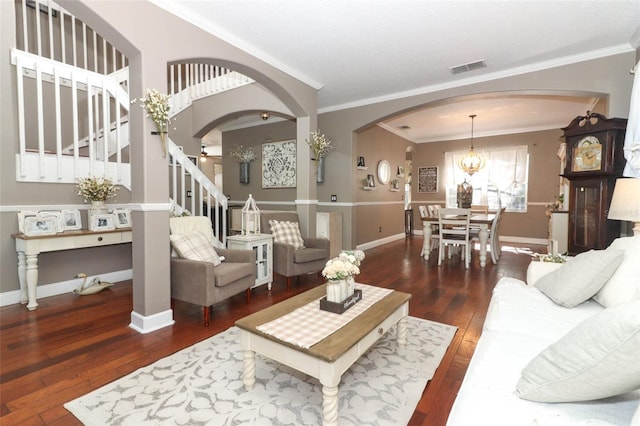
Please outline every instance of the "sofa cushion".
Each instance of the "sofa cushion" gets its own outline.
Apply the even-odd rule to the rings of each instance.
[[[251,275],[255,269],[255,265],[248,263],[238,263],[228,262],[220,265],[216,268],[215,279],[215,287],[223,287],[231,283],[233,283],[243,278]]]
[[[211,242],[207,240],[207,235],[197,232],[196,233],[184,234],[174,234],[170,235],[170,242],[179,257],[191,260],[203,261],[210,262],[217,266],[221,264],[221,260],[215,251]]]
[[[543,276],[534,285],[547,296],[559,305],[571,308],[587,300],[596,294],[613,274],[624,257],[624,252],[620,250],[606,250],[592,250],[580,254],[569,260],[560,267]]]
[[[604,286],[593,298],[604,307],[612,307],[635,299],[640,298],[640,274],[638,270],[640,263],[640,236],[619,238],[614,240],[607,250],[623,250],[625,254],[622,262],[611,277]]]
[[[516,388],[516,395],[524,399],[540,402],[570,402],[596,400],[629,392],[640,388],[640,308],[640,301],[633,301],[622,305],[604,310],[581,323],[559,340],[551,345],[534,358],[523,370]]]
[[[270,220],[269,223],[271,227],[271,231],[274,237],[274,241],[280,243],[293,245],[296,250],[304,247],[304,242],[301,235],[298,224],[297,222],[283,221]]]
[[[302,263],[313,262],[311,261],[326,259],[326,250],[322,249],[312,248],[305,248],[294,251],[294,263]]]

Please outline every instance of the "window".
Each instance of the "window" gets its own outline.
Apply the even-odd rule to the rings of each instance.
[[[479,152],[485,159],[486,163],[484,168],[470,177],[459,168],[458,163],[467,151],[451,152],[446,152],[444,171],[446,186],[446,205],[451,208],[456,206],[457,185],[461,183],[466,179],[473,187],[473,204],[487,204],[491,210],[506,207],[509,212],[527,212],[528,174],[528,146],[517,146],[491,149]]]

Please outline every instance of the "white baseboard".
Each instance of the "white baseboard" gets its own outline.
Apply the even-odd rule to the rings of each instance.
[[[362,244],[356,246],[356,249],[365,250],[377,247],[396,240],[404,239],[407,236],[403,233],[400,234],[392,235],[381,239],[372,241]]]
[[[142,334],[146,334],[174,324],[173,315],[173,311],[170,309],[148,316],[144,316],[134,311],[131,314],[131,322],[129,327]]]
[[[39,285],[36,288],[36,297],[39,299],[69,293],[78,288],[83,282],[83,278],[75,278],[71,280],[61,282]],[[113,282],[120,282],[132,279],[132,268],[126,270],[116,271],[87,277],[88,283],[98,276],[102,281]],[[0,306],[5,306],[20,303],[20,290],[16,290],[0,293]]]

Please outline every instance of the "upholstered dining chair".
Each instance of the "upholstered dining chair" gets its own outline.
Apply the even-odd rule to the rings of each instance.
[[[470,209],[450,208],[440,208],[438,211],[440,240],[439,242],[438,265],[441,265],[445,255],[445,247],[450,246],[461,247],[462,251],[461,255],[465,262],[465,269],[469,268],[471,255],[470,250],[470,236],[469,232],[470,226],[470,218],[471,216]]]
[[[273,251],[273,267],[274,273],[286,277],[288,291],[291,287],[291,278],[304,274],[321,272],[329,258],[330,246],[330,240],[323,238],[302,237],[299,228],[299,219],[296,212],[264,212],[260,213],[261,232],[274,234]]]
[[[187,216],[170,219],[170,237],[171,245],[178,256],[172,256],[170,262],[171,269],[170,276],[172,305],[174,300],[178,300],[203,307],[204,326],[208,326],[210,321],[210,313],[213,305],[245,291],[248,304],[250,300],[250,289],[255,284],[256,276],[256,253],[252,250],[233,250],[214,247],[212,225],[210,219],[204,216]]]
[[[501,250],[499,240],[499,225],[506,207],[502,207],[496,211],[496,215],[495,215],[490,227],[487,242],[493,263],[497,264],[501,254]],[[470,231],[470,237],[472,242],[479,241],[479,229],[471,228]]]

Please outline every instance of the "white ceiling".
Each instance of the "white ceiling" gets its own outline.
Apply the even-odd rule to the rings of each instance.
[[[159,5],[279,68],[318,89],[318,112],[324,112],[474,83],[638,49],[640,42],[640,1],[519,1],[331,0],[153,0]],[[506,94],[487,98],[478,97],[437,105],[387,120],[380,125],[410,140],[420,142],[468,137],[470,129],[469,114],[476,114],[475,136],[564,127],[573,117],[583,114],[597,102],[595,98],[522,96]],[[455,75],[448,68],[483,59],[488,67]],[[408,131],[397,128],[408,125]]]

